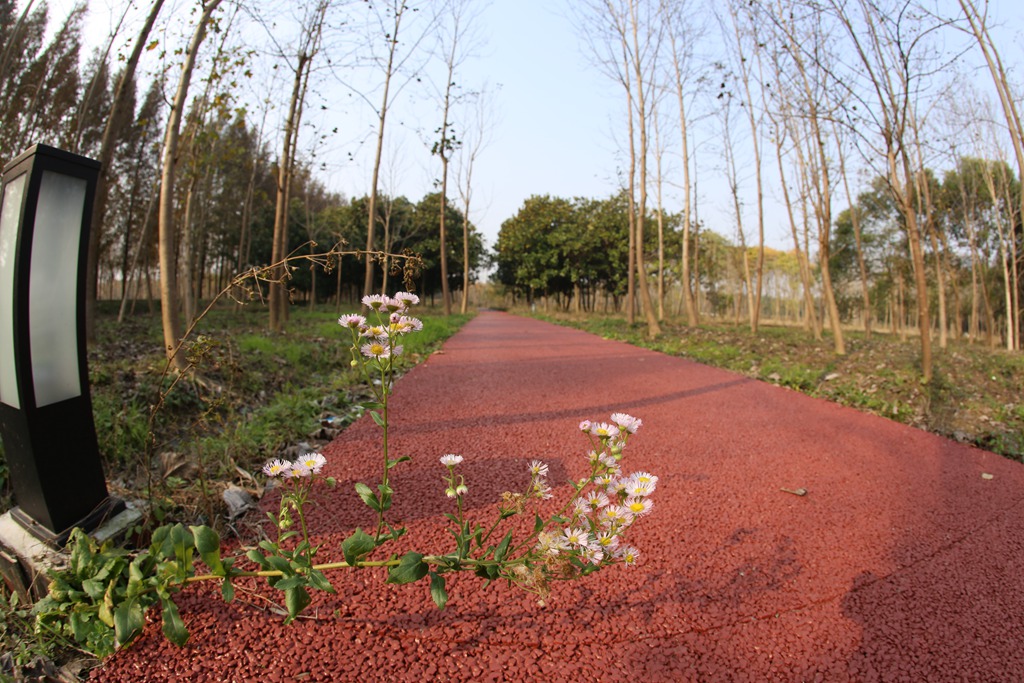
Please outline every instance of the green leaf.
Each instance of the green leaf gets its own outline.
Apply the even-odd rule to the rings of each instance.
[[[512,537],[512,532],[509,531],[495,550],[494,557],[495,561],[502,562],[508,550]]]
[[[145,622],[145,616],[141,603],[136,600],[128,600],[117,607],[114,613],[114,625],[116,638],[119,644],[123,646],[130,642],[142,632]]]
[[[191,532],[180,523],[173,526],[171,530],[171,540],[174,550],[174,555],[178,563],[179,576],[184,577],[190,576],[193,572],[192,561],[192,556],[194,548],[194,540]]]
[[[499,575],[498,567],[494,565],[479,565],[475,571],[475,575],[488,581],[497,579]]]
[[[378,426],[385,427],[385,422],[383,416],[379,413],[375,411],[371,411],[370,414],[374,421]]]
[[[105,593],[106,586],[100,581],[91,577],[82,582],[82,589],[93,601],[97,601],[101,600]]]
[[[378,489],[380,492],[380,511],[385,511],[390,509],[393,490],[391,487],[384,484],[379,484]]]
[[[89,632],[92,628],[90,621],[89,614],[76,611],[73,611],[69,616],[69,623],[74,637],[77,642],[82,643],[87,642]]]
[[[411,461],[413,459],[409,456],[403,456],[393,460],[389,459],[387,462],[386,467],[389,470],[393,468],[399,464],[403,462]]]
[[[384,404],[377,402],[364,402],[357,404],[361,407],[367,410],[381,410],[385,407]]]
[[[355,489],[357,493],[366,505],[376,512],[381,512],[381,505],[375,493],[366,484],[360,483],[355,483]]]
[[[176,645],[183,646],[188,640],[189,634],[181,617],[177,606],[171,598],[169,596],[161,598],[162,620],[162,630],[165,636],[169,640]]]
[[[164,558],[173,556],[173,546],[170,539],[170,533],[171,527],[167,525],[156,528],[151,537],[151,552],[154,556]]]
[[[306,584],[306,579],[302,576],[294,575],[283,579],[282,579],[275,584],[275,588],[283,591],[287,591],[298,586],[302,586]]]
[[[118,584],[117,578],[110,581],[102,602],[99,606],[98,615],[101,621],[111,628],[115,628],[114,614],[113,614]]]
[[[267,569],[268,565],[267,558],[256,549],[250,549],[246,554],[247,558],[261,567],[261,569]]]
[[[431,580],[430,587],[431,596],[440,611],[444,609],[448,600],[448,596],[445,585],[445,577],[432,571],[430,573]]]
[[[225,572],[220,556],[220,536],[215,530],[207,526],[191,526],[190,528],[195,541],[195,545],[203,561],[210,569],[212,573],[219,576],[223,576]]]
[[[401,558],[399,565],[392,567],[389,571],[389,575],[386,582],[394,584],[404,584],[413,582],[425,577],[429,569],[428,565],[422,561],[423,555],[415,552],[409,552]]]
[[[389,538],[392,540],[396,540],[402,536],[407,532],[407,527],[392,527],[389,523],[387,525],[389,532]]]
[[[311,602],[311,598],[303,586],[296,586],[285,591],[285,601],[288,612],[288,616],[283,623],[287,624],[294,620]]]
[[[318,570],[312,570],[308,575],[308,583],[313,587],[328,593],[335,594],[337,592],[327,578],[324,573]]]
[[[540,532],[544,527],[544,521],[539,515],[535,515],[534,533]]]
[[[356,562],[363,556],[367,555],[374,550],[376,546],[373,538],[364,532],[361,528],[357,528],[354,533],[344,540],[341,546],[344,556],[345,562],[351,566],[355,566]]]
[[[76,527],[71,531],[71,537],[74,541],[74,546],[70,555],[68,569],[76,575],[80,575],[87,570],[92,558],[92,549],[93,543],[89,537],[80,529]]]
[[[279,556],[269,556],[267,559],[268,564],[275,570],[282,572],[286,576],[294,574],[294,570],[289,561]]]
[[[221,586],[221,593],[223,598],[226,603],[231,603],[235,596],[235,590],[229,577],[226,576]]]

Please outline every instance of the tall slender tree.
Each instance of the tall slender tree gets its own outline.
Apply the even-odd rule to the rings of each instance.
[[[113,98],[103,131],[99,152],[100,172],[97,180],[91,225],[96,226],[90,237],[86,282],[86,324],[87,338],[94,339],[95,327],[98,269],[100,254],[100,227],[106,213],[109,190],[110,171],[119,134],[125,130],[133,115],[135,73],[143,52],[147,47],[150,33],[162,8],[164,0],[154,0],[146,19],[135,40],[132,50],[121,71],[114,91]]]
[[[165,349],[168,360],[176,370],[183,371],[187,366],[185,355],[177,352],[183,334],[178,303],[176,252],[176,232],[174,224],[174,207],[176,171],[181,123],[191,81],[199,50],[206,36],[214,15],[222,0],[205,0],[200,6],[202,11],[185,52],[175,95],[170,105],[170,112],[163,141],[161,187],[158,214],[161,313]]]
[[[376,106],[377,124],[374,159],[372,169],[366,232],[365,268],[363,290],[364,296],[372,293],[374,289],[374,260],[371,252],[375,251],[375,235],[380,173],[383,157],[386,119],[395,98],[406,85],[419,77],[420,66],[414,62],[418,55],[418,50],[434,21],[422,19],[424,13],[417,7],[413,7],[405,0],[388,0],[382,3],[368,3],[378,35],[386,45],[383,56],[373,55],[372,60],[382,71],[382,83],[380,104]],[[400,42],[399,35],[408,35],[408,21],[406,21],[406,32],[402,33],[403,21],[413,15],[421,16],[421,29],[415,32],[412,39]],[[393,81],[403,73],[405,77],[392,89]],[[388,263],[383,263],[384,283],[387,279]]]
[[[286,283],[288,272],[283,262],[288,254],[288,215],[298,140],[298,135],[312,63],[321,48],[325,19],[331,0],[316,0],[305,7],[305,15],[300,26],[300,32],[294,52],[294,61],[290,62],[293,78],[278,165],[276,200],[271,262],[274,266],[271,276],[269,296],[269,326],[272,331],[281,331],[287,318],[289,301],[289,295]]]

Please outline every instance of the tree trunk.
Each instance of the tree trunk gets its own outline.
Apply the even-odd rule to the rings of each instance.
[[[699,320],[691,278],[690,265],[691,199],[690,177],[689,173],[690,159],[686,110],[683,85],[682,68],[679,56],[680,52],[675,31],[670,29],[670,49],[673,61],[676,95],[678,104],[681,141],[682,178],[683,198],[681,252],[681,275],[682,295],[687,317],[687,325],[691,327],[698,325]]]
[[[168,361],[178,371],[186,370],[187,365],[184,354],[177,353],[181,340],[181,324],[178,310],[175,231],[173,217],[174,188],[181,120],[198,51],[204,39],[213,13],[222,0],[209,0],[203,7],[203,13],[199,19],[187,50],[177,90],[172,103],[163,146],[161,188],[158,219],[159,234],[160,286],[161,310],[164,344]]]
[[[299,123],[298,119],[299,103],[304,75],[312,55],[302,52],[298,56],[288,114],[285,123],[285,132],[281,155],[279,159],[276,189],[276,205],[272,244],[271,262],[273,266],[269,294],[269,327],[271,331],[278,332],[282,330],[284,325],[284,310],[287,306],[288,291],[285,281],[287,277],[287,268],[282,262],[286,258],[288,242],[287,237],[288,207],[292,177],[293,149],[293,136],[297,136]]]
[[[371,188],[368,204],[367,239],[363,293],[365,297],[373,293],[374,267],[371,253],[374,249],[376,215],[379,175],[382,159],[386,117],[390,104],[389,100],[391,79],[394,71],[394,61],[397,49],[399,31],[406,6],[403,2],[396,5],[394,13],[394,28],[388,38],[389,46],[387,66],[385,72],[381,106],[378,115],[378,124],[374,163],[371,180]],[[385,279],[388,273],[385,265]],[[389,248],[385,244],[385,251]]]
[[[164,0],[154,0],[153,4],[125,65],[114,92],[112,105],[102,137],[99,156],[100,170],[97,180],[92,216],[86,278],[86,336],[89,341],[95,340],[95,323],[97,294],[96,290],[102,225],[105,217],[109,193],[108,175],[115,150],[118,135],[122,132],[133,112],[129,111],[131,86],[142,52],[145,48],[148,36],[162,7]],[[33,4],[30,0],[25,11]]]

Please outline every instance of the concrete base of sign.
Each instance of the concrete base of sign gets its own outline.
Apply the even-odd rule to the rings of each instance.
[[[46,543],[27,531],[9,512],[0,515],[0,573],[9,589],[18,594],[25,604],[32,603],[46,595],[49,582],[47,571],[66,567],[68,555],[67,549],[60,549]],[[134,505],[127,503],[124,509],[88,534],[99,543],[116,538],[124,534],[142,518],[142,512]]]

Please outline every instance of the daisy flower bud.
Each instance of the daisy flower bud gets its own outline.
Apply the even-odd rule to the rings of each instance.
[[[563,535],[567,544],[572,547],[584,547],[589,545],[590,541],[589,534],[582,528],[567,528],[563,531]]]
[[[640,555],[640,551],[633,547],[629,546],[625,546],[616,552],[616,557],[622,560],[626,566],[635,566]]]
[[[341,326],[355,329],[359,329],[366,324],[366,320],[364,316],[355,314],[349,314],[341,316],[338,320],[338,322]]]
[[[401,302],[406,306],[416,305],[419,304],[420,300],[418,296],[412,293],[403,291],[395,293],[394,299],[395,299]]]
[[[377,325],[361,327],[360,335],[368,338],[380,340],[386,340],[388,337],[388,332],[386,328]]]
[[[390,350],[387,345],[383,344],[378,341],[375,341],[364,345],[360,348],[361,354],[367,357],[379,359],[388,358],[391,354]]]
[[[603,439],[613,439],[619,435],[619,429],[617,426],[602,422],[602,423],[591,424],[590,433]]]
[[[376,311],[381,309],[384,304],[384,296],[377,294],[364,296],[360,301],[366,306]]]
[[[313,472],[304,462],[300,461],[294,463],[288,473],[283,476],[294,478],[299,478],[310,477]]]
[[[282,476],[292,467],[292,463],[288,461],[279,459],[275,459],[266,463],[262,469],[264,474],[270,477],[275,477]]]
[[[642,420],[629,415],[625,413],[613,413],[610,417],[611,421],[615,423],[621,429],[631,434],[635,434],[636,432],[642,424]]]
[[[653,506],[653,501],[649,498],[633,496],[626,499],[624,506],[633,516],[643,516],[649,513]]]
[[[320,452],[311,452],[299,459],[298,464],[308,469],[313,474],[319,474],[322,468],[326,463],[326,459]]]
[[[402,311],[406,308],[406,304],[396,298],[388,297],[384,296],[382,302],[382,310],[385,310],[391,313]]]
[[[658,477],[646,471],[640,471],[632,474],[630,478],[632,481],[638,484],[650,484],[653,490],[658,481]]]

